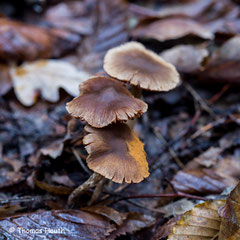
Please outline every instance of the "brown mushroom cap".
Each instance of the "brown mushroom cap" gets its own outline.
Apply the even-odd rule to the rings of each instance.
[[[75,117],[85,121],[90,125],[97,128],[105,127],[106,126],[117,121],[125,121],[129,119],[133,119],[143,114],[147,109],[147,104],[141,100],[133,97],[131,94],[121,83],[114,79],[107,77],[93,77],[83,83],[80,87],[81,92],[79,96],[75,98],[70,102],[67,103],[67,109],[70,114]]]
[[[117,123],[100,129],[94,128],[88,125],[84,127],[87,134],[83,140],[86,149],[89,155],[87,159],[88,167],[94,171],[115,182],[120,183],[124,181],[128,183],[137,183],[141,181],[145,178],[149,176],[148,168],[148,164],[146,160],[146,155],[143,144],[129,127],[125,124],[121,123]]]
[[[179,75],[174,66],[164,60],[159,56],[153,52],[146,49],[142,44],[135,42],[129,42],[118,47],[110,49],[105,56],[104,61],[104,70],[111,76],[123,81],[125,81],[144,89],[156,91],[167,91],[175,88],[179,81]]]

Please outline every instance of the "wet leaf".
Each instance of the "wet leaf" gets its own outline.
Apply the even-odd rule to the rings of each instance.
[[[100,205],[94,205],[96,206],[84,207],[82,210],[92,213],[100,214],[100,215],[105,217],[112,221],[118,225],[122,225],[124,220],[127,218],[127,214],[123,214],[118,212],[112,208],[106,206]]]
[[[11,76],[13,80],[14,85],[14,89],[17,97],[22,104],[26,106],[30,106],[34,104],[39,91],[40,91],[43,98],[51,102],[55,102],[59,100],[59,88],[62,88],[72,96],[77,96],[79,92],[78,88],[79,84],[86,80],[90,77],[88,73],[81,71],[77,70],[73,65],[64,61],[56,60],[41,60],[31,63],[26,63],[19,67],[13,68],[11,70]]]
[[[24,240],[35,239],[44,239],[48,240],[56,239],[65,240],[69,239],[73,240],[78,239],[92,240],[94,239],[98,240],[103,239],[112,231],[116,228],[105,218],[97,214],[89,213],[84,211],[76,210],[56,210],[54,211],[44,211],[37,213],[28,214],[5,218],[0,220],[1,229],[0,230],[0,237],[8,239],[20,239]]]
[[[133,233],[141,229],[151,226],[154,222],[154,218],[150,216],[146,215],[142,215],[138,213],[133,213],[129,212],[127,216],[127,218],[123,223],[123,224],[110,234],[111,235],[107,237],[106,240],[113,240],[117,237],[121,235],[125,235],[128,233]]]
[[[86,35],[92,34],[94,29],[93,28],[94,23],[91,14],[92,13],[94,9],[93,10],[94,3],[96,4],[94,0],[89,0],[91,1],[74,1],[60,2],[59,4],[52,6],[48,8],[44,15],[44,19],[52,26],[63,29],[69,30],[76,33]]]
[[[182,216],[179,216],[172,218],[163,225],[157,228],[155,233],[153,237],[153,240],[162,240],[166,238],[172,231],[174,226],[176,225],[177,221],[179,221],[180,220]]]
[[[213,172],[213,171],[205,169],[197,169],[195,170],[191,169],[193,170],[188,170],[178,171],[177,173],[171,182],[176,190],[187,193],[196,194],[206,194],[221,193],[227,186],[227,185],[223,183],[223,178]]]
[[[214,79],[215,81],[222,82],[239,83],[239,79],[240,73],[239,69],[240,63],[240,37],[238,36],[232,38],[223,44],[219,49],[215,51],[206,67],[206,69],[203,74],[204,77],[206,77]]]
[[[0,60],[5,62],[9,60],[17,61],[22,60],[35,60],[38,58],[44,58],[59,57],[65,53],[70,51],[77,47],[81,38],[77,35],[63,30],[49,29],[32,25],[10,20],[4,18],[0,18]]]

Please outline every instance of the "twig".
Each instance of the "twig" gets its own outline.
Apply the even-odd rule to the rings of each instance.
[[[201,108],[205,110],[207,112],[212,116],[215,118],[217,118],[216,114],[214,113],[208,105],[206,101],[197,93],[189,83],[185,82],[183,82],[184,87],[186,88],[196,101],[200,104]]]
[[[169,152],[179,167],[182,169],[184,168],[184,165],[178,157],[175,151],[169,146],[168,149]],[[163,136],[158,129],[158,128],[153,126],[153,130],[155,134],[157,137],[158,138],[165,144],[163,145],[168,145],[168,143],[164,137]]]
[[[114,203],[124,200],[132,199],[145,198],[176,198],[183,197],[193,199],[206,201],[210,199],[204,197],[192,195],[191,194],[187,194],[180,192],[176,193],[164,194],[151,194],[135,195],[128,196],[122,197],[116,200]]]
[[[148,207],[143,204],[139,203],[137,203],[131,200],[127,200],[127,202],[129,202],[131,204],[141,208],[146,209],[150,211],[155,212],[162,214],[165,214],[165,212],[161,211],[161,210]]]

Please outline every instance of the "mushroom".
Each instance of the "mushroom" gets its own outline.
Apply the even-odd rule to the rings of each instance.
[[[108,77],[97,76],[89,79],[83,83],[80,87],[80,96],[74,98],[71,102],[67,103],[67,110],[73,117],[78,118],[86,122],[90,125],[97,128],[101,128],[106,126],[117,121],[123,122],[129,119],[133,119],[142,115],[147,109],[147,104],[139,99],[133,97],[131,93],[120,83],[118,81]]]
[[[173,65],[167,62],[155,53],[151,51],[146,49],[143,45],[137,42],[129,42],[120,46],[110,49],[105,56],[104,61],[104,70],[112,77],[116,78],[121,81],[128,82],[134,86],[144,89],[148,90],[157,91],[168,91],[176,87],[179,82],[180,78],[178,73]]]
[[[126,183],[139,183],[145,178],[149,176],[148,168],[148,164],[146,160],[146,155],[143,144],[129,127],[127,124],[117,123],[104,128],[97,129],[90,126],[89,125],[85,126],[85,130],[87,133],[83,140],[83,142],[88,153],[87,163],[89,168],[94,171],[115,182],[121,183],[125,180]]]
[[[80,85],[80,95],[67,104],[66,108],[71,115],[76,118],[80,118],[88,123],[85,127],[86,135],[83,140],[83,142],[89,155],[87,159],[87,163],[89,168],[94,171],[93,175],[84,183],[74,190],[69,197],[68,202],[70,206],[85,192],[89,189],[96,186],[95,191],[90,202],[91,204],[97,199],[101,192],[104,182],[106,178],[118,183],[122,183],[124,181],[128,183],[137,183],[141,181],[149,175],[148,170],[148,164],[146,160],[146,154],[144,150],[143,144],[134,133],[126,124],[117,122],[123,122],[141,116],[147,109],[147,104],[141,100],[133,97],[131,93],[118,81],[108,77],[96,76],[89,79]]]

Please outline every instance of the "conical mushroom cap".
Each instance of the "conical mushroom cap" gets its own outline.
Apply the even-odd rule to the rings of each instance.
[[[104,69],[109,75],[113,77],[144,89],[155,91],[167,91],[172,89],[176,87],[180,79],[178,73],[173,65],[169,63],[164,60],[159,56],[153,52],[148,50],[141,44],[137,42],[129,42],[118,47],[110,49],[105,56],[104,61]]]
[[[131,94],[121,83],[114,79],[107,77],[93,77],[83,83],[80,87],[80,96],[76,97],[72,101],[67,103],[67,109],[70,114],[75,117],[87,122],[90,125],[97,128],[105,127],[106,126],[117,121],[123,122],[129,119],[133,119],[142,115],[147,109],[147,104],[141,100],[133,97]]]
[[[120,183],[124,181],[128,183],[136,183],[140,182],[145,178],[149,176],[148,168],[148,164],[146,160],[146,154],[144,150],[144,145],[138,138],[132,130],[126,124],[120,123],[116,123],[118,124],[113,124],[104,128],[94,128],[88,125],[85,126],[85,130],[87,133],[83,140],[83,142],[88,153],[89,154],[87,160],[88,167],[94,171],[115,182]]]

